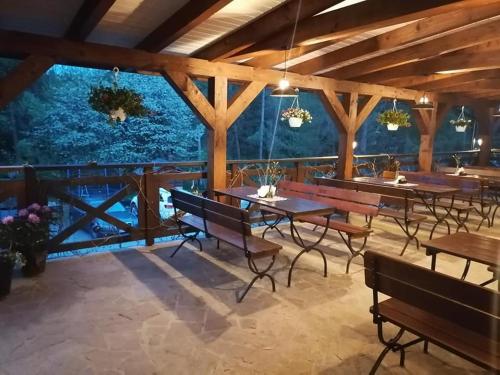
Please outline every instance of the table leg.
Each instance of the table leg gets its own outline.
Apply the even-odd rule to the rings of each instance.
[[[435,271],[436,266],[437,254],[438,253],[434,252],[432,253],[431,264],[431,270]]]
[[[291,284],[292,273],[295,265],[299,258],[305,253],[307,253],[313,250],[319,252],[322,257],[324,265],[324,277],[327,277],[327,263],[325,255],[321,250],[315,247],[324,239],[328,230],[329,226],[330,217],[328,216],[325,218],[327,219],[324,231],[320,236],[318,240],[312,244],[306,245],[299,232],[296,226],[294,221],[293,216],[289,216],[290,228],[293,241],[299,246],[303,248],[302,249],[293,260],[290,267],[288,275],[288,288]]]
[[[445,215],[439,215],[437,211],[436,200],[437,202],[437,195],[432,193],[432,204],[429,204],[426,199],[425,194],[423,194],[417,190],[416,191],[417,195],[422,201],[427,209],[432,215],[436,220],[436,222],[432,228],[430,234],[429,239],[432,239],[434,233],[436,228],[442,223],[446,224],[448,233],[449,234],[451,233],[450,224],[446,219],[448,215],[448,211]]]

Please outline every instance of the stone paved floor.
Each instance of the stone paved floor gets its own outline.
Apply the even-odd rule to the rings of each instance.
[[[322,278],[320,256],[309,254],[301,258],[291,289],[285,286],[288,266],[297,250],[288,236],[283,240],[273,233],[268,237],[285,244],[276,267],[277,292],[272,294],[267,280],[259,281],[240,305],[235,302],[235,294],[251,277],[241,253],[227,246],[217,251],[214,240],[204,240],[205,252],[201,253],[190,246],[182,250],[172,259],[168,257],[177,243],[171,242],[149,247],[50,262],[44,275],[33,280],[15,279],[11,296],[0,302],[0,375],[123,374],[367,374],[381,348],[368,310],[371,303],[371,291],[365,287],[360,261],[355,261],[348,276],[344,274],[346,259],[344,246],[336,235],[328,236],[324,243],[329,263],[329,277]],[[430,355],[424,355],[419,347],[409,348],[406,368],[399,368],[397,355],[389,353],[377,374],[467,374],[484,373],[479,368],[432,345]],[[377,219],[374,224],[376,232],[369,242],[369,247],[391,254],[398,254],[402,235],[390,221]],[[459,276],[465,262],[442,255],[438,262],[438,269]],[[428,266],[429,259],[412,245],[404,256],[406,260]],[[483,267],[473,264],[470,281],[484,280],[489,276]],[[499,237],[498,222],[495,231],[484,229],[480,232]],[[307,236],[313,235],[309,226],[303,226]]]

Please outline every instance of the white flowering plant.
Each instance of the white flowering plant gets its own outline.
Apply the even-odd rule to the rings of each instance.
[[[313,118],[309,111],[308,110],[297,107],[290,107],[282,112],[281,115],[281,120],[284,121],[289,119],[290,118],[300,118],[306,123],[311,123],[311,122]]]

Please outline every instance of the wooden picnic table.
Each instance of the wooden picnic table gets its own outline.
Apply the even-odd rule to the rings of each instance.
[[[392,180],[375,177],[356,177],[351,180],[356,182],[387,186],[396,188],[413,190],[417,196],[422,202],[427,209],[436,220],[436,221],[430,233],[430,239],[432,239],[435,229],[441,224],[445,224],[447,227],[448,234],[450,234],[450,225],[446,218],[450,217],[457,223],[457,219],[453,217],[451,212],[453,208],[454,196],[456,193],[460,192],[460,189],[456,187],[434,184],[416,182],[400,183],[396,183]],[[446,214],[439,214],[437,208],[437,204],[438,199],[443,197],[451,197],[452,202],[449,207],[442,207]]]
[[[325,203],[289,195],[284,192],[279,193],[279,197],[272,199],[257,197],[257,187],[244,186],[224,189],[215,189],[214,193],[217,197],[222,196],[228,196],[237,199],[249,202],[251,204],[256,204],[272,210],[289,219],[291,233],[293,241],[302,249],[292,261],[288,276],[288,288],[291,284],[292,272],[297,261],[303,254],[315,250],[321,254],[324,264],[324,277],[327,277],[327,264],[325,254],[317,247],[326,235],[329,228],[330,217],[335,211],[335,207]],[[326,219],[326,224],[323,231],[315,242],[306,244],[295,225],[295,221],[301,216],[307,216],[309,215],[324,216]],[[277,223],[269,224],[265,222],[268,228],[274,228]]]
[[[461,258],[466,259],[466,265],[461,277],[462,281],[466,278],[472,261],[487,265],[492,270],[494,274],[493,278],[481,284],[484,286],[496,280],[498,275],[498,271],[500,268],[500,240],[482,235],[460,232],[424,242],[422,245],[426,250],[426,255],[432,256],[431,265],[431,269],[435,270],[436,266],[437,254],[441,252]]]

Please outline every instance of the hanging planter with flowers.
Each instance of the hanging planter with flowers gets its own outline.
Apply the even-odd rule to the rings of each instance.
[[[460,132],[462,133],[466,131],[467,127],[467,126],[471,124],[471,119],[467,119],[465,116],[464,110],[464,106],[461,107],[461,112],[457,119],[455,120],[450,120],[450,125],[455,126],[456,132]]]
[[[142,117],[147,116],[150,112],[143,104],[143,99],[141,95],[132,90],[118,87],[118,78],[119,70],[116,66],[113,70],[113,81],[111,87],[100,86],[92,87],[89,96],[88,101],[91,108],[98,112],[108,115],[110,123],[122,122],[126,120],[127,116],[138,117]]]
[[[389,110],[384,111],[380,113],[376,121],[382,125],[387,126],[388,131],[397,131],[401,127],[411,127],[410,119],[410,115],[406,112],[402,110],[398,110],[396,104],[397,100],[395,98],[393,101],[393,108]]]
[[[282,121],[288,120],[290,127],[294,128],[298,128],[304,123],[311,123],[312,117],[309,111],[300,107],[299,104],[298,96],[294,98],[291,106],[287,109],[282,112],[281,117]]]

